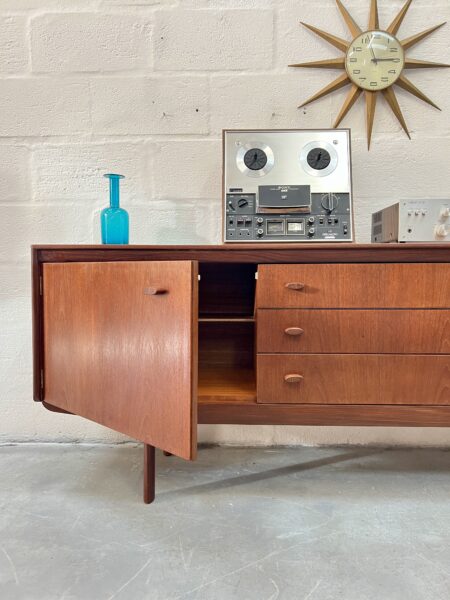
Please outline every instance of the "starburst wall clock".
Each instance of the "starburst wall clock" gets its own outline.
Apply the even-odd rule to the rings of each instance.
[[[368,149],[370,147],[377,100],[377,94],[382,94],[406,133],[411,140],[410,134],[394,91],[394,85],[401,87],[421,100],[440,110],[437,106],[404,75],[404,70],[411,69],[446,67],[450,66],[446,64],[413,59],[406,56],[406,51],[444,25],[444,22],[401,41],[397,37],[398,31],[413,0],[408,0],[399,13],[386,30],[380,29],[377,0],[371,0],[369,23],[366,31],[360,28],[340,0],[335,1],[353,37],[352,41],[348,41],[304,23],[303,25],[344,53],[344,57],[291,65],[289,67],[342,69],[346,72],[299,106],[301,108],[347,85],[352,85],[333,127],[337,128],[363,92],[365,96]]]

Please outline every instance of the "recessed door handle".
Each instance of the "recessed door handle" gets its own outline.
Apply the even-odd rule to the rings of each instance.
[[[296,282],[286,283],[285,286],[286,288],[291,290],[298,291],[304,290],[305,286],[305,284],[304,283]]]
[[[148,287],[144,288],[144,294],[147,295],[157,295],[166,294],[167,292],[167,290],[163,288],[157,287]]]
[[[291,328],[287,328],[284,330],[285,334],[292,336],[301,336],[304,332],[304,330],[300,328],[296,327],[289,327]]]
[[[295,383],[300,383],[304,378],[302,375],[298,374],[289,374],[285,375],[284,379],[286,383],[294,384]]]

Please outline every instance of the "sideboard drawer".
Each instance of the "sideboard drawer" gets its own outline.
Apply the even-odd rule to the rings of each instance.
[[[371,404],[412,405],[450,405],[450,356],[422,355],[360,355],[344,354],[278,355],[257,355],[257,397],[259,403],[282,404],[294,403],[301,404],[354,404],[367,405]]]
[[[450,310],[397,310],[281,309],[275,310],[259,309],[257,313],[257,353],[329,353],[422,354],[450,354]]]
[[[295,264],[259,265],[256,304],[258,308],[450,308],[450,264],[427,264],[423,263],[401,264]]]

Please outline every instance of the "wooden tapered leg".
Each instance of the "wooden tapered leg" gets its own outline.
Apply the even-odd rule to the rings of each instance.
[[[153,502],[155,498],[155,478],[156,474],[155,463],[155,447],[150,445],[144,444],[144,494],[143,492],[144,499],[144,503],[149,504]]]

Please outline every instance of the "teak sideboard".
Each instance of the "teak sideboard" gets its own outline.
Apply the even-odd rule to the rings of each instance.
[[[156,246],[33,246],[34,398],[50,410],[76,414],[144,442],[144,498],[147,503],[154,499],[155,447],[189,460],[196,457],[197,423],[369,426],[450,426],[450,245],[401,245],[312,244],[308,245]]]

